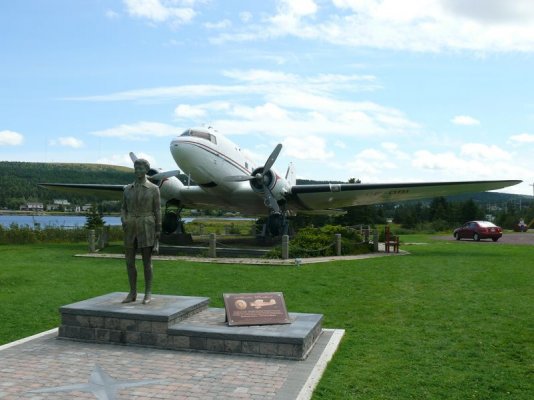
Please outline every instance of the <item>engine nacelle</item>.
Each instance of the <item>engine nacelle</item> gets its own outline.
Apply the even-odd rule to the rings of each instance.
[[[254,192],[264,195],[264,186],[268,187],[277,201],[284,199],[285,195],[290,191],[290,186],[288,182],[284,179],[279,176],[271,169],[263,176],[263,181],[264,185],[262,185],[262,182],[256,179],[252,179],[250,182],[251,187]],[[264,167],[259,167],[252,172],[252,176],[255,176],[263,174]]]
[[[158,185],[160,190],[160,196],[162,200],[162,205],[166,203],[167,201],[172,200],[180,201],[181,197],[182,191],[184,187],[183,183],[176,177],[171,177],[169,178],[163,179],[154,183]]]

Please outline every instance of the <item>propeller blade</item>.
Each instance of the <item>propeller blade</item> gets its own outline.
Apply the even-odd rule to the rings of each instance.
[[[269,157],[266,163],[265,163],[263,171],[263,175],[264,175],[269,171],[276,160],[282,148],[282,144],[279,143],[275,148]]]
[[[230,182],[237,182],[251,180],[255,179],[255,176],[247,175],[239,175],[235,176],[226,176],[224,179],[225,181]]]
[[[130,152],[129,154],[130,158],[132,161],[132,163],[136,163],[134,162],[139,158],[134,154],[136,153]]]
[[[178,170],[173,170],[171,171],[166,171],[155,174],[148,177],[151,179],[159,180],[171,177],[176,176],[180,174],[180,171]]]
[[[277,202],[268,186],[264,185],[265,193],[264,202],[276,213],[280,213],[280,208]]]

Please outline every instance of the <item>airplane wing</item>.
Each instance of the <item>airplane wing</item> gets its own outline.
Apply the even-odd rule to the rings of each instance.
[[[521,183],[521,180],[504,180],[500,181],[481,181],[447,182],[405,183],[381,184],[331,184],[297,185],[292,186],[288,201],[298,209],[309,210],[325,210],[364,205],[378,204],[409,200],[428,199],[436,197],[499,189]]]
[[[79,194],[89,196],[94,196],[102,199],[111,200],[121,200],[124,188],[127,185],[107,184],[74,184],[52,183],[39,183],[38,186],[52,190],[74,194]]]

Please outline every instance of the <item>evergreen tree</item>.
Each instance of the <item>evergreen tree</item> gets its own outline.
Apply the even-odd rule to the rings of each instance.
[[[93,204],[91,208],[87,213],[86,216],[86,220],[85,227],[88,229],[94,229],[103,227],[105,223],[103,219],[102,213],[96,205],[97,204]]]

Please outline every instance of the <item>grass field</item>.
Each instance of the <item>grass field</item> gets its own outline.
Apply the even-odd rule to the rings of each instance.
[[[435,241],[423,236],[403,237],[406,242],[425,242],[429,244],[404,246],[412,255],[289,267],[276,267],[208,264],[191,262],[155,262],[155,293],[211,297],[211,306],[223,307],[222,292],[283,291],[289,311],[323,313],[325,327],[346,329],[346,335],[315,392],[314,399],[531,399],[534,391],[534,252],[531,246]],[[0,246],[0,344],[55,327],[59,324],[58,306],[111,292],[128,290],[123,260],[90,259],[73,257],[76,253],[86,252],[86,244]]]

